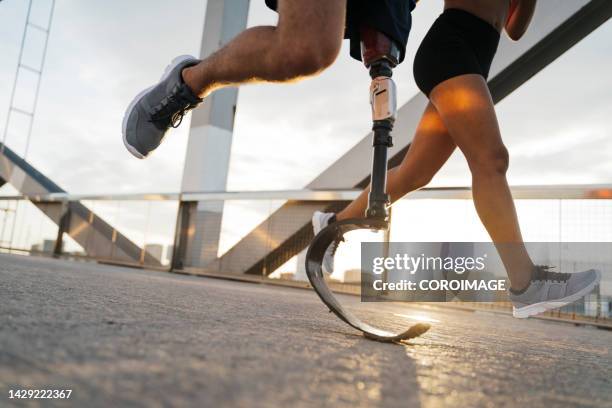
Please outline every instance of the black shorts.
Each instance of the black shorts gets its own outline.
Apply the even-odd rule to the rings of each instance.
[[[457,76],[468,74],[479,74],[487,80],[492,61],[496,53],[500,37],[499,32],[489,23],[470,13],[459,9],[447,9],[438,17],[421,43],[416,55],[413,68],[415,81],[420,90],[428,97],[433,88],[442,82]]]
[[[415,8],[416,0],[347,0],[347,13],[345,34],[345,38],[350,39],[350,53],[353,58],[361,61],[360,38],[360,26],[364,23],[373,28],[385,34],[395,41],[401,52],[400,58],[400,62],[403,61],[409,34],[411,29],[411,11]],[[277,0],[265,0],[266,4],[275,11],[277,7]],[[296,0],[299,1],[309,1],[307,0]]]

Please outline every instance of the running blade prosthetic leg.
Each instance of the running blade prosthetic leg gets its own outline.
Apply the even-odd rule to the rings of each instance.
[[[361,31],[363,60],[370,73],[372,80],[370,90],[370,99],[372,107],[373,127],[373,154],[371,180],[371,186],[365,218],[345,220],[331,224],[319,232],[312,241],[306,256],[306,274],[316,293],[327,307],[342,320],[354,328],[361,331],[367,338],[384,342],[395,342],[417,337],[426,332],[430,326],[422,323],[414,325],[399,333],[395,333],[380,329],[361,321],[341,305],[326,284],[322,267],[323,257],[329,245],[350,231],[361,229],[370,230],[388,230],[388,209],[390,198],[386,191],[386,184],[388,148],[392,146],[391,132],[393,128],[397,109],[395,84],[392,79],[392,69],[398,65],[399,49],[387,36],[368,27],[363,27]]]

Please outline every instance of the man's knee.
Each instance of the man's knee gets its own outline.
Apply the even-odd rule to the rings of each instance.
[[[317,37],[308,40],[298,39],[284,42],[278,51],[280,55],[278,63],[284,77],[288,79],[314,75],[324,70],[333,64],[339,53],[341,46],[341,40],[318,38]]]
[[[509,154],[507,148],[502,145],[500,147],[485,149],[481,152],[476,153],[467,158],[472,172],[494,174],[500,174],[505,175],[509,166]]]

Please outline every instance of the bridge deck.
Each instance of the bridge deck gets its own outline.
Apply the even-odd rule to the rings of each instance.
[[[431,407],[524,406],[612,406],[611,359],[612,332],[536,320],[520,321],[500,314],[478,313],[414,306],[408,307],[437,320],[429,333],[407,345],[380,344],[362,338],[326,311],[312,291],[192,277],[83,263],[0,255],[0,406],[6,403],[9,388],[73,388],[72,403],[77,406],[114,406],[128,404],[151,406],[187,404],[201,406],[322,406],[333,402],[337,406]]]

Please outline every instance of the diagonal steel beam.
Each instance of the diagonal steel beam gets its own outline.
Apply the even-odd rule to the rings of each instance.
[[[612,17],[612,0],[546,0],[538,3],[532,26],[521,42],[515,43],[503,36],[498,53],[492,67],[489,84],[493,98],[496,103],[506,97],[566,51]],[[332,204],[340,208],[346,203],[312,203],[301,205],[291,201],[275,212],[216,261],[205,269],[259,274],[271,272],[302,250],[308,244],[311,234],[309,223],[313,210],[326,210]],[[340,189],[365,186],[368,182],[371,156],[371,133],[364,138],[317,177],[308,185],[307,189]],[[424,95],[418,94],[406,103],[399,111],[394,133],[403,137],[396,138],[395,145],[390,151],[391,165],[399,163],[407,150],[427,101]]]
[[[84,248],[89,256],[95,259],[131,263],[142,263],[152,266],[161,266],[160,261],[148,253],[143,253],[143,250],[90,210],[79,202],[70,202],[66,209],[62,203],[50,202],[32,202],[56,224],[63,227],[66,233]],[[32,195],[54,193],[64,193],[64,190],[5,145],[0,151],[0,180],[8,182],[23,194]]]

